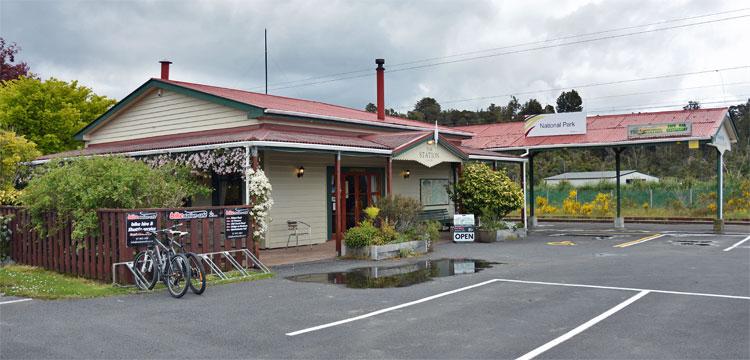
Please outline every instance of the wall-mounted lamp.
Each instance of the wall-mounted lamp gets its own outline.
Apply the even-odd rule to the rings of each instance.
[[[410,170],[406,169],[408,170],[401,171],[403,172],[401,174],[404,179],[408,179],[410,176]]]
[[[433,145],[435,144],[435,140],[433,139],[429,140],[427,142],[428,145]]]
[[[304,176],[304,172],[305,170],[303,166],[301,166],[297,169],[296,173],[298,178],[300,178]]]

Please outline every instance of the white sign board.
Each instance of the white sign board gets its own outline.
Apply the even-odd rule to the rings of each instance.
[[[534,115],[526,119],[524,130],[527,137],[567,135],[586,134],[586,112],[571,112],[569,113],[543,114]]]
[[[712,144],[722,153],[731,150],[731,142],[728,134],[723,124],[717,133],[713,138]]]
[[[473,226],[475,225],[475,221],[474,216],[473,214],[454,214],[454,220],[453,224],[457,226]]]
[[[475,221],[473,214],[454,214],[453,239],[454,242],[473,242],[475,239],[474,227]]]

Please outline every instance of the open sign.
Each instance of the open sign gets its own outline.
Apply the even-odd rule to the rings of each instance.
[[[475,233],[473,232],[454,232],[453,235],[453,241],[456,242],[473,242],[475,239]]]

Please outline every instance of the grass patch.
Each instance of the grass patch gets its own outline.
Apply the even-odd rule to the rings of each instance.
[[[274,277],[275,273],[250,272],[249,276],[244,277],[240,272],[236,271],[223,272],[227,277],[227,279],[222,279],[214,274],[210,274],[206,276],[207,281],[207,285],[219,285],[242,282],[260,280]]]
[[[103,284],[92,280],[61,274],[36,267],[21,265],[7,265],[0,268],[0,291],[6,295],[42,299],[76,299],[129,294],[139,291],[133,288],[116,287],[109,284]]]
[[[10,296],[26,297],[45,300],[62,299],[79,299],[131,294],[143,292],[134,287],[115,286],[83,278],[66,275],[36,267],[21,265],[7,265],[0,268],[0,293]],[[249,276],[244,277],[238,271],[225,272],[227,279],[222,279],[215,275],[211,274],[207,276],[208,286],[259,280],[273,277],[274,273],[251,272]],[[161,291],[167,289],[160,281],[153,291]]]

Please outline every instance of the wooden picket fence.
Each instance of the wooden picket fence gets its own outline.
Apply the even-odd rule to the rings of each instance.
[[[48,236],[42,237],[32,226],[29,212],[24,207],[0,206],[0,215],[12,215],[10,226],[12,233],[10,250],[12,259],[17,263],[41,267],[62,273],[103,281],[110,281],[112,277],[112,264],[132,260],[139,249],[128,247],[126,243],[126,214],[134,212],[158,212],[157,223],[159,229],[179,222],[167,219],[169,212],[178,211],[211,210],[221,213],[226,209],[248,208],[248,206],[186,208],[118,209],[102,209],[98,211],[100,233],[95,236],[87,236],[79,242],[71,238],[72,224],[69,220],[61,226],[55,226],[55,214],[46,215],[44,220]],[[180,230],[190,232],[190,235],[181,241],[187,251],[202,253],[236,250],[248,248],[258,256],[257,244],[252,240],[252,226],[250,222],[247,237],[236,239],[227,239],[224,235],[224,215],[219,217],[184,220],[180,220],[181,225]],[[212,260],[226,271],[230,266],[222,256],[216,255]],[[120,267],[116,278],[126,280],[131,279],[126,269]],[[239,251],[235,257],[243,264],[252,265]]]

